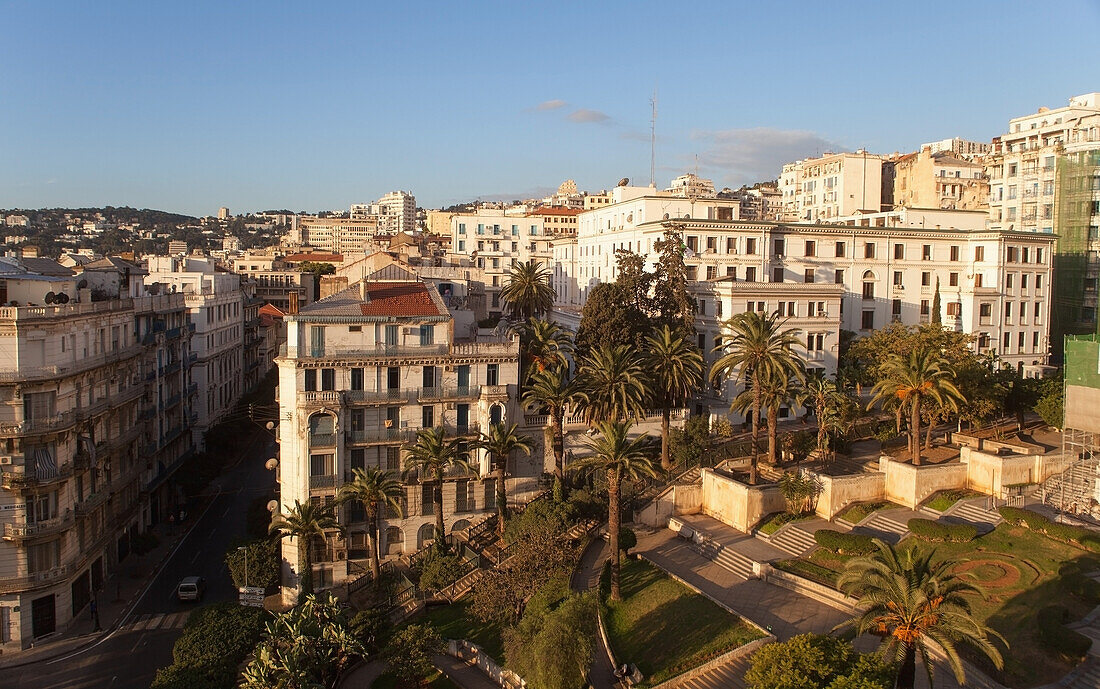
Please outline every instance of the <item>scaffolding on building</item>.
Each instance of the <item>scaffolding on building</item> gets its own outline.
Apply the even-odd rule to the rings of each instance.
[[[1051,316],[1051,343],[1059,347],[1064,335],[1098,333],[1098,297],[1100,293],[1100,210],[1096,197],[1100,189],[1100,150],[1061,153],[1057,158],[1054,181],[1057,202],[1054,208],[1054,231],[1058,238],[1055,248]],[[1055,358],[1060,359],[1061,352],[1055,351]]]

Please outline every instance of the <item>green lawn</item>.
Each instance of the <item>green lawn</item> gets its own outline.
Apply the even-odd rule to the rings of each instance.
[[[1056,681],[1073,668],[1042,645],[1038,637],[1037,612],[1046,606],[1056,604],[1066,606],[1072,619],[1080,619],[1090,612],[1093,605],[1065,592],[1062,572],[1067,565],[1085,572],[1100,569],[1100,557],[1026,529],[1002,523],[994,531],[968,543],[913,544],[920,548],[935,548],[938,558],[957,562],[956,571],[961,576],[969,576],[986,591],[986,598],[972,600],[975,614],[1007,639],[1011,650],[1005,653],[1005,670],[999,673],[974,653],[967,653],[968,657],[1008,687],[1031,687]],[[777,567],[829,585],[835,585],[835,577],[850,558],[836,555],[819,548],[807,557],[774,563]]]
[[[501,629],[495,625],[484,623],[468,611],[469,604],[468,600],[461,600],[453,604],[429,607],[415,622],[429,622],[444,639],[462,639],[479,645],[497,662],[503,662],[503,650],[501,638]]]
[[[607,601],[606,625],[611,644],[620,663],[635,663],[645,676],[645,685],[654,685],[695,667],[720,654],[763,636],[758,629],[675,581],[647,562],[625,559],[623,563],[621,585],[624,599],[619,602]],[[609,572],[605,572],[602,590],[607,591]]]
[[[459,687],[440,671],[436,670],[422,686],[428,689],[459,689]],[[371,689],[395,689],[398,685],[397,678],[388,672],[379,676],[371,685]]]
[[[846,508],[836,515],[838,519],[842,519],[853,524],[857,524],[869,516],[876,511],[883,509],[891,509],[899,506],[889,502],[876,502],[872,503],[857,503]]]
[[[981,495],[973,491],[965,490],[947,490],[939,493],[932,499],[926,503],[926,506],[933,510],[943,513],[958,501],[965,498]]]
[[[815,514],[810,514],[798,515],[785,512],[781,512],[773,515],[764,522],[760,527],[759,531],[764,534],[769,536],[773,534],[786,524],[794,522],[807,520],[816,518]]]

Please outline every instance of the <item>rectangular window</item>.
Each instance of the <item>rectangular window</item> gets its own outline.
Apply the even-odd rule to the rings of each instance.
[[[746,238],[746,254],[756,254],[756,238]]]
[[[837,241],[835,244],[835,256],[839,258],[845,257],[845,242],[841,241]]]
[[[932,260],[932,245],[924,244],[922,247],[922,260],[927,261]]]
[[[334,454],[328,453],[326,454],[319,454],[311,455],[310,460],[310,476],[330,476],[335,474]]]
[[[816,242],[813,240],[805,240],[805,256],[810,257],[814,257],[816,254]]]
[[[902,301],[899,299],[892,299],[892,314],[895,319],[900,319],[902,311]]]
[[[893,271],[893,285],[897,287],[901,287],[903,283],[902,282],[903,275],[902,271]]]
[[[804,283],[815,283],[815,269],[805,269],[804,274]]]
[[[905,253],[905,245],[897,242],[894,246],[894,260],[900,260],[904,259]]]
[[[757,278],[757,267],[746,267],[746,271],[745,282],[756,282]]]
[[[784,256],[785,250],[785,239],[773,239],[773,252],[775,256],[780,257]]]
[[[392,390],[400,389],[400,367],[387,367],[387,389]]]
[[[975,280],[974,285],[977,289],[983,287],[984,278],[982,273],[976,273],[974,279]]]
[[[949,286],[955,287],[959,285],[959,274],[956,272],[950,272],[949,275]]]
[[[435,426],[434,410],[434,406],[430,405],[422,406],[422,428],[431,428]]]
[[[862,295],[864,300],[873,300],[875,291],[873,282],[868,281],[863,283],[863,288]]]
[[[959,245],[951,245],[949,248],[949,261],[959,261]]]
[[[387,471],[396,472],[401,471],[400,462],[400,446],[385,446],[385,465]]]
[[[930,272],[926,271],[922,272],[921,283],[922,287],[926,287],[930,286],[931,282],[931,276]]]
[[[864,259],[874,259],[876,255],[876,245],[872,242],[866,242],[864,249]]]
[[[974,261],[984,261],[984,246],[976,246],[974,250]]]
[[[1041,324],[1041,312],[1042,302],[1035,301],[1034,305],[1033,314],[1033,321],[1035,325]]]
[[[493,363],[491,364],[487,364],[486,377],[486,385],[495,386],[499,384],[498,380],[499,376],[499,364]]]
[[[844,269],[836,269],[834,275],[834,280],[835,284],[844,284]]]
[[[304,391],[317,391],[317,369],[304,369]]]
[[[351,390],[356,391],[364,390],[364,368],[351,368],[350,383]]]
[[[772,273],[772,283],[779,283],[783,282],[784,272],[783,268],[773,268]]]
[[[434,326],[429,324],[421,324],[419,333],[421,346],[426,346],[434,344]]]
[[[335,369],[331,368],[323,368],[321,371],[321,389],[324,391],[331,391],[335,390]]]
[[[925,316],[929,315],[930,309],[929,300],[925,299],[920,301],[920,315]]]
[[[862,312],[861,328],[864,330],[874,330],[874,310],[866,310]]]

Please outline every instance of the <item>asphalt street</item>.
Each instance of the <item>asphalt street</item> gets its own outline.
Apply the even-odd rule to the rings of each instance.
[[[177,601],[174,594],[178,581],[185,576],[202,576],[208,581],[203,603],[235,600],[237,595],[224,562],[225,552],[232,542],[245,537],[247,505],[257,496],[271,491],[275,485],[274,473],[264,468],[264,462],[274,454],[275,444],[271,434],[259,431],[236,465],[214,480],[205,492],[213,497],[203,513],[191,516],[194,526],[152,581],[134,607],[115,631],[95,644],[69,655],[8,671],[1,684],[7,689],[148,689],[157,669],[172,663],[172,646],[180,634],[187,615],[197,604]],[[185,529],[186,524],[174,528]]]

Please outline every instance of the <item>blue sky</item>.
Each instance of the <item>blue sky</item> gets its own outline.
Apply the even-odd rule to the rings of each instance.
[[[583,189],[607,189],[624,175],[643,183],[649,176],[649,98],[659,90],[657,184],[697,168],[721,187],[777,177],[781,162],[831,149],[910,150],[925,141],[956,136],[987,141],[1007,127],[1007,120],[1100,88],[1100,2],[925,2],[894,5],[878,2],[565,2],[541,3],[503,2],[203,2],[0,0],[0,207],[127,205],[209,215],[225,204],[235,212],[273,208],[300,210],[343,208],[395,189],[411,190],[428,208],[480,197],[520,197],[553,188],[570,177]]]

